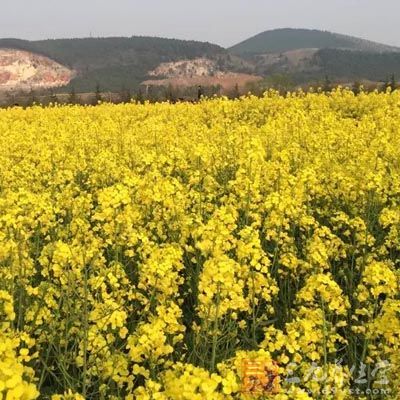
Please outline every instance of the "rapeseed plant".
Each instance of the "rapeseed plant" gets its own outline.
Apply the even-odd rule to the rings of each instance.
[[[340,88],[329,94],[296,92],[284,97],[272,91],[260,98],[249,96],[233,101],[221,97],[192,104],[138,104],[86,106],[16,107],[0,111],[0,400],[63,399],[231,399],[272,398],[278,400],[305,399],[398,398],[400,383],[400,92],[354,94]],[[252,375],[244,377],[243,365],[262,366],[265,376],[259,381]]]

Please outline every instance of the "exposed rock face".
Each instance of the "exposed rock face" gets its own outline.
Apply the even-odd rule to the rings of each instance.
[[[200,58],[191,60],[182,60],[174,62],[162,63],[155,69],[147,74],[155,79],[143,81],[141,85],[148,86],[165,86],[182,87],[205,86],[220,86],[222,93],[228,92],[237,86],[239,90],[244,91],[247,84],[261,80],[262,78],[258,76],[242,73],[229,72],[220,70],[216,61],[205,58]]]
[[[58,87],[67,85],[74,76],[74,71],[46,57],[25,51],[10,49],[0,49],[0,90],[12,90],[19,89],[23,90]]]
[[[202,76],[213,76],[222,75],[222,72],[219,70],[215,61],[205,58],[197,58],[199,59],[187,60],[182,60],[174,62],[162,63],[154,70],[149,72],[149,76],[167,78],[177,78],[181,77]]]

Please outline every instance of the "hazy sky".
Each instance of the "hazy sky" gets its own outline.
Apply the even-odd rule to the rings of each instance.
[[[229,46],[265,30],[282,27],[292,27],[321,29],[358,36],[372,40],[400,46],[400,0],[196,0],[4,0],[0,0],[0,37],[13,37],[29,39],[100,36],[122,36],[145,35],[209,41],[224,46]]]

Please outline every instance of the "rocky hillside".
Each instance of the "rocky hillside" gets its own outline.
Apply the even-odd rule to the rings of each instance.
[[[64,39],[55,40],[31,41],[12,39],[6,39],[0,40],[0,48],[22,50],[45,56],[77,72],[68,86],[63,89],[69,92],[73,86],[76,91],[83,92],[95,91],[97,85],[101,86],[101,90],[114,91],[119,91],[123,88],[136,89],[140,83],[148,77],[148,72],[155,69],[162,63],[187,59],[191,59],[204,57],[209,58],[227,54],[226,50],[210,43],[150,37],[142,37],[120,38],[106,38]]]
[[[161,64],[155,69],[149,72],[150,79],[142,82],[142,85],[148,88],[150,86],[158,86],[181,88],[187,87],[191,88],[199,86],[206,87],[215,87],[220,88],[216,91],[221,94],[228,94],[235,90],[241,93],[245,93],[248,84],[255,83],[261,80],[262,78],[253,74],[239,72],[241,68],[245,68],[246,64],[238,63],[234,58],[230,57],[211,59],[203,57],[191,60],[183,60]]]
[[[323,31],[302,29],[278,29],[261,33],[230,48],[230,52],[253,64],[255,73],[273,81],[275,76],[279,81],[283,77],[294,86],[301,84],[318,84],[327,77],[334,82],[352,82],[362,80],[369,80],[375,82],[385,81],[394,74],[398,79],[400,75],[400,48],[374,42],[350,36]]]
[[[74,71],[46,57],[26,51],[11,49],[0,49],[0,91],[20,89],[25,90],[61,87],[67,85],[75,75]]]
[[[219,69],[216,61],[206,58],[198,58],[193,60],[182,60],[174,62],[162,63],[156,68],[149,72],[149,76],[153,77],[174,78],[179,77],[202,76],[212,76],[221,75],[223,72]]]
[[[68,39],[33,41],[13,39],[0,39],[0,90],[57,88],[57,93],[84,92],[93,92],[98,89],[109,92],[137,92],[141,84],[158,86],[171,85],[187,86],[202,85],[220,86],[228,90],[240,85],[244,90],[248,82],[257,82],[262,77],[269,78],[279,74],[279,81],[284,74],[295,85],[319,82],[327,76],[334,81],[346,82],[364,79],[380,82],[393,74],[400,78],[400,49],[344,35],[320,31],[300,29],[280,29],[261,33],[227,50],[211,43],[150,37]]]

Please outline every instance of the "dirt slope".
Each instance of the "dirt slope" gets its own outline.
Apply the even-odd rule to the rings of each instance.
[[[68,84],[75,74],[73,71],[46,57],[26,51],[11,49],[0,49],[0,90],[14,90],[18,89],[22,90],[37,89],[43,89],[55,87],[60,87]]]
[[[156,78],[148,80],[141,83],[146,86],[158,86],[191,87],[200,85],[205,87],[214,86],[220,86],[223,93],[232,90],[237,85],[239,90],[243,91],[248,83],[256,82],[262,79],[261,77],[245,73],[239,73],[226,71],[222,71],[219,67],[217,62],[213,60],[205,58],[199,58],[192,60],[182,60],[175,62],[162,63],[155,69],[149,72],[149,76]]]

